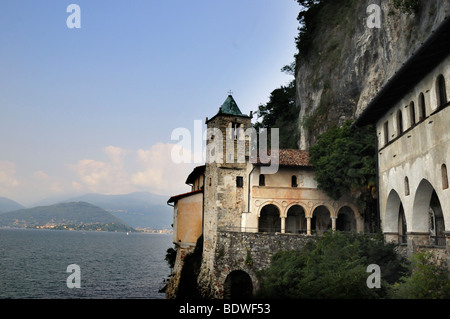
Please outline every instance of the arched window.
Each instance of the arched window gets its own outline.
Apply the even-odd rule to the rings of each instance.
[[[419,120],[420,121],[426,118],[426,111],[425,98],[423,93],[421,92],[419,95],[419,109],[420,113]]]
[[[384,143],[385,145],[388,144],[389,140],[389,124],[387,120],[384,124],[383,128],[384,132]]]
[[[259,177],[259,186],[265,186],[265,176],[264,174],[260,174]]]
[[[443,75],[441,74],[440,74],[437,79],[436,84],[436,91],[438,107],[443,107],[446,103],[447,105],[447,97],[446,90],[445,79]]]
[[[291,185],[292,187],[296,187],[298,186],[297,181],[297,176],[293,175],[291,178]]]
[[[400,109],[397,113],[397,120],[398,136],[400,136],[403,132],[403,124],[402,113]]]
[[[268,232],[272,233],[277,232],[281,232],[281,221],[279,209],[274,204],[268,204],[262,208],[258,222],[258,232]]]
[[[410,194],[409,182],[408,177],[405,177],[404,183],[405,191],[405,196],[409,196]]]
[[[449,186],[448,176],[446,164],[442,164],[441,168],[442,184],[443,189],[447,189]]]
[[[415,120],[415,106],[413,101],[411,101],[409,107],[410,114],[410,118],[411,128],[416,123]]]

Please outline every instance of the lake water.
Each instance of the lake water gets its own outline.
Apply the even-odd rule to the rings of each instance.
[[[89,232],[46,230],[0,229],[0,298],[28,299],[32,298],[47,299],[51,298],[64,299],[79,298],[112,299],[131,298],[164,299],[165,295],[158,292],[162,282],[171,273],[167,263],[164,259],[167,248],[173,247],[171,235],[138,233]],[[67,267],[72,264],[80,266],[80,288],[68,288],[66,279],[73,274],[67,272]]]

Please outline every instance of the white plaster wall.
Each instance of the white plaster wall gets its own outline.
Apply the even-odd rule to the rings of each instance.
[[[446,81],[447,98],[450,99],[450,56],[421,81],[383,117],[377,122],[377,130],[379,146],[379,190],[381,219],[384,232],[397,232],[397,221],[396,216],[390,215],[388,197],[392,190],[396,191],[403,205],[408,228],[408,232],[425,232],[427,228],[425,217],[421,219],[413,213],[419,214],[428,212],[418,212],[414,202],[423,188],[418,189],[420,184],[425,179],[431,184],[438,196],[443,210],[446,230],[450,230],[450,189],[443,189],[442,184],[441,167],[443,163],[450,167],[450,106],[437,112],[437,99],[436,80],[439,74],[443,74]],[[427,117],[423,121],[419,122],[420,111],[418,98],[421,91],[425,97]],[[399,138],[396,114],[400,109],[403,113],[403,133]],[[409,106],[412,100],[415,107],[416,125],[411,127]],[[384,145],[384,124],[387,120],[389,124],[390,140],[388,145]],[[408,177],[409,185],[409,196],[405,189],[405,177]]]

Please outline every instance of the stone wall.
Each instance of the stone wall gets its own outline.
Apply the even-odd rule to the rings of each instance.
[[[204,297],[209,298],[219,299],[223,298],[224,292],[224,284],[227,277],[232,271],[239,270],[246,272],[252,280],[254,294],[259,288],[257,272],[270,266],[270,261],[273,254],[281,250],[288,250],[301,249],[309,241],[315,238],[310,236],[273,233],[251,233],[239,232],[217,231],[217,240],[215,249],[214,270],[208,273],[204,272],[204,276],[199,278],[199,281]],[[209,282],[209,287],[204,286]]]

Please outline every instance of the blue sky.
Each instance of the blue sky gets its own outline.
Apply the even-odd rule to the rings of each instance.
[[[171,132],[179,126],[193,131],[194,120],[202,120],[215,114],[231,89],[242,112],[248,113],[267,101],[272,90],[289,82],[292,78],[279,70],[294,61],[298,6],[296,0],[170,0],[95,1],[79,0],[1,0],[0,9],[0,195],[30,205],[46,197],[71,195],[93,192],[113,194],[141,191],[170,195],[188,190],[184,184],[186,175],[196,165],[174,164],[170,159],[170,149],[177,141],[171,141]],[[70,15],[65,9],[72,3],[79,5],[81,12],[81,29],[69,29],[65,22]]]

